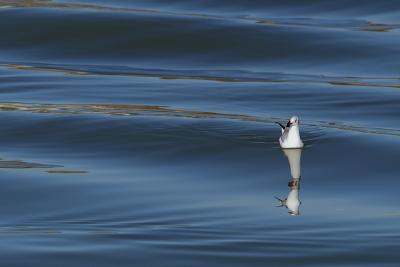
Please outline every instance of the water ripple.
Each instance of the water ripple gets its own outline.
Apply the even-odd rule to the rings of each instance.
[[[64,73],[70,75],[93,75],[116,76],[157,78],[167,80],[201,80],[219,82],[232,82],[236,83],[240,82],[267,83],[305,83],[316,84],[320,83],[338,86],[344,86],[394,88],[400,88],[399,77],[377,77],[335,76],[324,75],[275,73],[271,72],[257,72],[234,70],[194,70],[148,69],[117,66],[79,66],[75,65],[67,66],[62,66],[51,64],[30,63],[28,64],[4,63],[0,63],[0,67],[26,71],[34,71],[57,72]]]
[[[334,19],[310,18],[296,18],[262,18],[253,16],[237,15],[221,15],[179,11],[171,11],[143,8],[121,7],[103,5],[71,3],[66,2],[64,3],[55,2],[51,0],[0,0],[0,8],[48,8],[85,10],[98,11],[121,12],[126,12],[145,13],[175,16],[184,16],[207,19],[216,19],[233,20],[237,22],[242,21],[246,23],[250,22],[263,25],[276,26],[312,27],[327,28],[364,31],[369,32],[387,32],[400,29],[400,23],[380,23],[357,19],[348,19],[344,20]]]
[[[285,121],[287,118],[271,117],[264,116],[262,117],[240,114],[224,113],[208,111],[198,111],[188,110],[164,106],[148,105],[113,104],[56,104],[12,102],[0,102],[0,111],[22,111],[36,113],[63,114],[79,115],[80,114],[98,114],[118,116],[156,116],[179,117],[198,119],[223,119],[264,123],[275,124],[276,121]],[[400,129],[380,128],[375,128],[353,125],[349,125],[338,122],[316,121],[318,122],[305,122],[301,124],[306,126],[323,128],[362,133],[386,135],[396,136],[400,136]]]

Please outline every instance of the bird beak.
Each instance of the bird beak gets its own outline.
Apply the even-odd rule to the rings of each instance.
[[[287,123],[286,127],[290,127],[291,124],[290,119]]]

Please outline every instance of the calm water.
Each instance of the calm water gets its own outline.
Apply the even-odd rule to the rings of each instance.
[[[400,261],[399,157],[400,153],[400,3],[396,1],[317,1],[173,0],[114,0],[0,1],[0,262],[2,266],[327,266],[398,266]],[[285,122],[292,114],[300,116],[302,135],[306,145],[303,150],[283,151],[278,147],[279,128],[273,121]],[[275,197],[287,200],[282,207]]]

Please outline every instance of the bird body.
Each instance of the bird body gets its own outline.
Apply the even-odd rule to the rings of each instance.
[[[280,146],[283,148],[302,148],[304,145],[302,141],[300,136],[299,125],[299,120],[297,116],[292,116],[285,127],[282,124],[278,123],[281,126],[282,130],[282,134],[280,138],[279,139]]]

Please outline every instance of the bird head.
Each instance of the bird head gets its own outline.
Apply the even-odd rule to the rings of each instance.
[[[295,125],[299,125],[299,118],[296,116],[292,116],[289,120],[286,127],[294,126]]]

